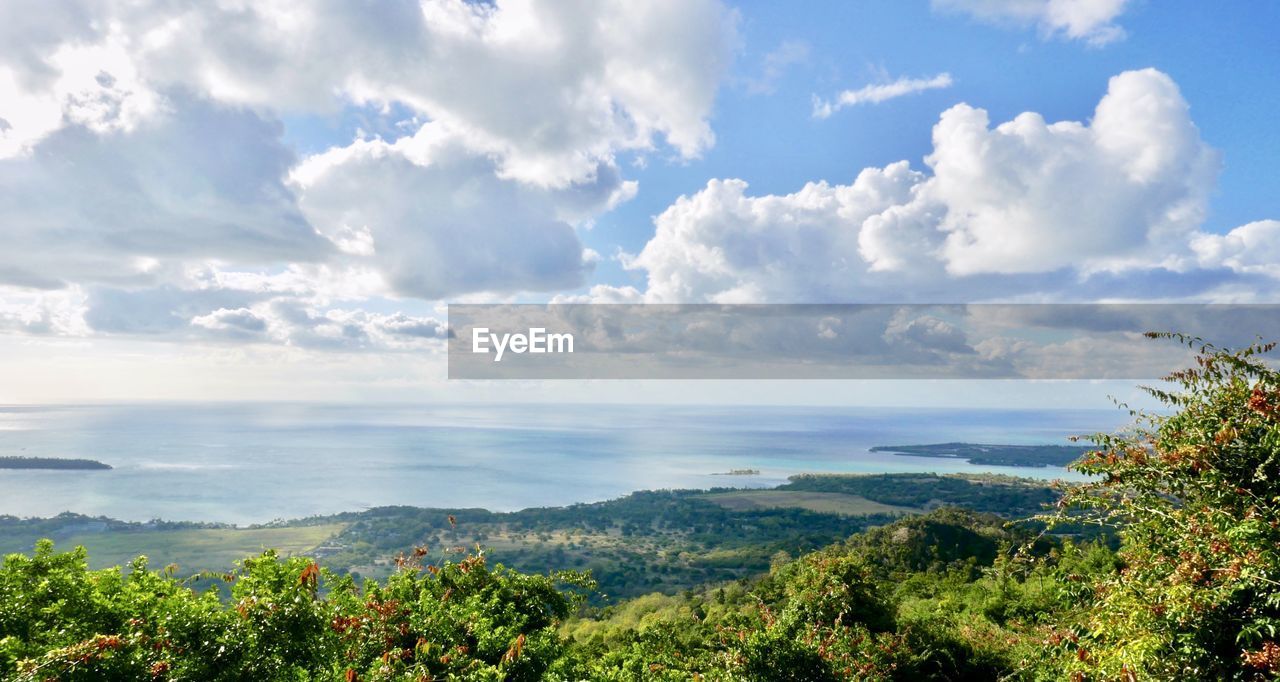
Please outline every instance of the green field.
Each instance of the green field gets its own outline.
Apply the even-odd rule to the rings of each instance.
[[[738,490],[729,492],[718,492],[707,495],[707,499],[727,508],[738,511],[780,508],[798,508],[826,514],[838,514],[848,516],[859,516],[877,514],[903,514],[920,513],[922,509],[880,503],[858,495],[840,493],[773,490]]]
[[[138,555],[146,555],[154,569],[177,563],[179,575],[206,571],[225,571],[237,561],[260,553],[267,548],[274,548],[283,556],[308,553],[345,528],[347,523],[332,524],[240,529],[227,528],[88,533],[70,536],[57,542],[57,546],[65,550],[79,545],[87,548],[92,568],[100,568],[126,564]],[[13,542],[6,542],[0,549],[5,552],[30,551],[30,546],[11,546]]]

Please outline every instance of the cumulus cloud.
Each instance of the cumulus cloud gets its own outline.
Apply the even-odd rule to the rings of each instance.
[[[226,289],[186,289],[167,284],[160,286],[131,289],[108,287],[93,287],[86,294],[84,320],[93,331],[109,334],[142,335],[171,335],[177,332],[185,332],[196,317],[205,320],[199,326],[211,329],[226,312],[246,309],[251,304],[264,299],[261,295]]]
[[[563,289],[581,285],[598,257],[581,243],[577,231],[637,191],[622,175],[615,156],[661,150],[693,159],[715,141],[707,117],[736,43],[736,14],[718,0],[604,1],[502,0],[496,3],[432,0],[353,5],[345,2],[192,3],[149,0],[133,3],[71,0],[53,5],[21,1],[0,5],[0,221],[5,225],[6,247],[0,254],[0,326],[7,330],[236,339],[343,348],[396,346],[437,337],[438,328],[407,313],[366,315],[351,305],[397,306],[402,297],[423,298]],[[300,159],[284,142],[284,122],[309,118],[367,118],[388,140],[357,131],[352,142]],[[81,305],[54,314],[9,291],[74,292]]]
[[[267,328],[266,320],[247,308],[230,309],[220,308],[215,311],[206,315],[198,316],[191,319],[191,324],[206,329],[236,334],[253,335],[264,333]]]
[[[841,109],[862,104],[876,104],[892,99],[930,90],[950,88],[953,84],[952,78],[947,72],[928,78],[901,78],[889,83],[867,85],[859,89],[842,91],[832,100],[824,100],[814,97],[813,114],[815,118],[825,119]]]
[[[446,325],[433,318],[411,317],[400,312],[393,315],[381,317],[377,320],[377,325],[380,331],[393,336],[402,337],[428,339],[442,339],[447,338],[448,332]]]
[[[387,314],[375,313],[360,309],[342,308],[319,309],[287,301],[278,301],[271,304],[255,308],[254,315],[263,320],[264,333],[278,343],[301,348],[321,350],[415,350],[432,347],[442,348],[439,342],[447,337],[447,326],[436,318],[412,316],[401,313]]]
[[[771,300],[843,300],[865,275],[868,266],[858,254],[858,225],[889,207],[909,201],[914,187],[924,180],[903,161],[881,169],[865,169],[851,185],[830,185],[824,182],[811,183],[791,195],[752,197],[747,195],[748,184],[740,180],[713,180],[694,196],[682,197],[655,219],[656,235],[636,257],[626,261],[627,267],[648,271],[647,298],[659,301],[692,301],[745,302]]]
[[[655,219],[656,235],[627,265],[648,274],[648,301],[846,301],[940,293],[948,298],[1049,290],[1094,274],[1185,270],[1196,266],[1192,243],[1202,262],[1226,261],[1233,244],[1268,233],[1271,228],[1254,228],[1234,237],[1203,237],[1199,231],[1220,163],[1218,154],[1202,141],[1176,85],[1164,74],[1149,68],[1113,77],[1090,122],[1049,122],[1031,112],[992,128],[986,111],[962,104],[943,113],[933,132],[933,151],[925,159],[929,172],[912,170],[906,161],[863,170],[850,185],[811,183],[792,195],[749,196],[741,180],[714,180],[694,195],[681,198]]]
[[[1236,272],[1267,275],[1280,278],[1280,220],[1261,220],[1235,228],[1224,235],[1201,233],[1192,238],[1191,245],[1200,265],[1207,267],[1224,267]]]
[[[40,335],[79,336],[87,332],[83,320],[84,306],[83,295],[78,290],[34,291],[0,285],[0,332]]]
[[[650,149],[660,137],[686,158],[698,154],[715,139],[706,118],[734,45],[735,15],[716,0],[664,0],[660,2],[513,0],[488,4],[457,0],[395,1],[368,6],[341,2],[172,3],[159,0],[127,4],[79,0],[47,13],[43,3],[9,2],[0,11],[0,25],[8,26],[8,46],[0,49],[0,93],[14,96],[0,112],[10,126],[4,137],[7,148],[19,148],[57,125],[61,112],[77,112],[107,126],[101,111],[112,108],[118,121],[154,106],[153,90],[183,86],[219,101],[280,112],[337,112],[350,103],[405,106],[427,119],[448,124],[479,151],[496,155],[503,175],[541,184],[565,185],[583,178],[621,149]],[[21,118],[38,104],[45,108],[38,121]]]
[[[5,223],[6,247],[0,254],[0,282],[29,286],[59,286],[66,282],[150,281],[161,263],[189,259],[219,259],[253,265],[283,260],[302,262],[323,259],[333,246],[310,226],[296,206],[296,195],[285,185],[285,175],[295,161],[294,154],[279,141],[279,125],[243,109],[229,108],[176,93],[163,114],[127,130],[111,130],[102,135],[83,125],[68,126],[42,139],[28,154],[0,160],[0,219]]]
[[[886,326],[883,337],[891,346],[908,345],[920,348],[966,354],[975,352],[971,346],[964,330],[946,321],[929,314],[913,314],[909,309],[900,309]]]
[[[170,341],[204,341],[272,344],[318,350],[363,350],[386,351],[439,348],[448,334],[447,325],[434,317],[394,313],[376,313],[357,308],[328,305],[313,300],[281,296],[274,297],[221,290],[180,289],[171,287],[133,290],[97,289],[86,295],[79,319],[89,326],[79,333],[141,336]],[[28,305],[25,310],[8,311],[0,307],[0,328],[37,333],[67,333],[67,329],[45,329],[58,321],[50,317],[57,311]],[[20,323],[28,328],[15,329]]]
[[[1083,40],[1094,46],[1101,46],[1125,38],[1126,32],[1115,21],[1127,8],[1131,0],[932,0],[933,7],[938,10],[963,13],[985,22],[1036,27],[1044,38],[1059,36],[1073,40]]]
[[[1028,112],[991,130],[986,112],[962,105],[945,112],[934,130],[934,152],[926,160],[935,174],[923,203],[945,206],[947,213],[938,228],[947,235],[941,252],[949,270],[955,274],[1040,271],[1063,267],[1104,268],[1131,262],[1159,262],[1179,248],[1202,222],[1220,164],[1219,155],[1202,141],[1175,83],[1165,74],[1148,69],[1114,76],[1089,125],[1073,122],[1046,123],[1040,115]]]
[[[428,124],[416,135],[391,143],[379,140],[361,141],[308,159],[293,174],[302,196],[302,209],[313,224],[336,240],[355,230],[368,238],[368,254],[352,254],[351,259],[366,259],[381,271],[396,294],[431,299],[481,291],[545,291],[579,286],[594,265],[571,224],[579,216],[601,212],[634,193],[634,185],[621,181],[614,167],[601,165],[590,179],[555,191],[499,177],[492,159],[466,151],[447,131]]]

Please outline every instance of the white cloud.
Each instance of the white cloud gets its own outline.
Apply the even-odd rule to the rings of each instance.
[[[6,248],[0,252],[0,283],[54,287],[66,282],[149,282],[158,279],[158,271],[186,259],[219,259],[255,265],[277,261],[314,261],[327,257],[334,247],[306,222],[283,178],[296,159],[279,140],[279,127],[251,112],[174,94],[164,112],[131,128],[97,132],[83,125],[71,125],[44,138],[25,155],[0,160],[0,219],[5,225]]]
[[[655,219],[656,235],[628,265],[648,272],[647,298],[659,301],[683,301],[752,302],[772,300],[838,300],[847,298],[865,276],[867,265],[858,255],[859,224],[893,205],[909,202],[913,187],[924,179],[904,162],[883,169],[865,169],[852,184],[842,186],[811,182],[793,195],[753,197],[746,195],[747,183],[740,180],[712,180],[704,189],[690,197],[682,197]]]
[[[1192,238],[1191,247],[1198,259],[1200,265],[1207,267],[1225,267],[1237,272],[1267,275],[1280,278],[1280,220],[1261,220],[1238,227],[1224,235],[1201,233]]]
[[[1206,254],[1212,245],[1199,232],[1219,166],[1218,154],[1201,140],[1175,83],[1165,74],[1151,69],[1127,72],[1113,78],[1090,123],[1046,123],[1040,115],[1028,112],[992,129],[985,111],[961,104],[943,113],[933,132],[934,151],[925,159],[931,173],[910,170],[907,161],[862,171],[851,185],[809,184],[794,194],[751,197],[741,180],[713,180],[699,193],[681,198],[655,219],[656,235],[628,265],[648,274],[648,301],[855,301],[940,295],[946,299],[1054,291],[1093,275],[1182,270],[1196,266],[1189,243],[1199,239]]]
[[[950,88],[953,84],[950,74],[942,73],[932,77],[915,79],[903,77],[889,83],[867,85],[856,90],[844,90],[832,100],[823,100],[814,96],[813,117],[823,119],[828,118],[834,113],[844,108],[861,104],[876,104],[892,99],[930,90]]]
[[[572,295],[559,294],[551,298],[550,303],[557,304],[580,304],[591,303],[614,304],[638,304],[646,302],[644,293],[632,286],[625,286],[595,285],[589,289],[586,294]]]
[[[249,295],[241,292],[172,288],[157,288],[132,291],[100,288],[89,293],[81,310],[82,318],[96,335],[142,337],[171,342],[211,341],[277,345],[325,351],[386,351],[439,348],[447,333],[447,325],[433,317],[402,313],[378,313],[356,308],[325,305],[312,299],[279,296]],[[29,310],[23,317],[0,309],[0,327],[13,327],[18,323],[47,326],[49,313],[38,317]],[[37,329],[26,332],[68,335],[65,331]],[[362,306],[375,301],[363,300]]]
[[[267,329],[267,321],[247,308],[240,308],[234,309],[220,308],[206,315],[197,316],[191,319],[191,324],[211,331],[222,333],[235,338],[251,338],[264,335]]]
[[[178,337],[189,330],[193,319],[202,318],[198,326],[209,328],[220,325],[219,321],[227,312],[245,309],[266,298],[261,294],[225,289],[189,289],[167,285],[139,288],[93,287],[87,291],[83,319],[94,332],[111,335]]]
[[[1131,0],[932,0],[933,7],[939,10],[965,13],[977,19],[994,23],[1036,27],[1044,37],[1062,36],[1068,39],[1083,40],[1094,46],[1100,46],[1125,38],[1126,32],[1114,21],[1125,11]]]
[[[986,112],[962,105],[945,112],[934,130],[934,151],[926,160],[935,174],[919,202],[919,211],[942,205],[947,212],[938,228],[947,235],[940,249],[949,271],[955,274],[1033,272],[1073,266],[1087,270],[1119,267],[1133,263],[1171,265],[1191,233],[1201,224],[1220,164],[1219,155],[1202,141],[1175,83],[1163,73],[1148,69],[1114,76],[1089,125],[1069,121],[1047,124],[1039,114],[1025,113],[991,130]]]
[[[135,65],[118,37],[113,36],[98,44],[63,43],[44,56],[40,65],[49,71],[46,79],[34,88],[26,87],[31,78],[23,78],[22,72],[6,66],[0,55],[0,160],[26,152],[43,137],[66,125],[79,125],[99,133],[130,130],[162,109],[162,98],[140,80]],[[24,39],[15,36],[20,45]]]
[[[686,158],[697,155],[715,140],[706,118],[735,44],[735,15],[716,0],[605,1],[505,0],[493,4],[446,0],[355,5],[338,0],[305,3],[277,0],[249,3],[175,3],[158,0],[129,4],[83,1],[46,13],[43,4],[6,3],[0,14],[9,45],[0,49],[0,102],[0,116],[10,124],[3,143],[11,153],[56,128],[64,112],[106,126],[123,124],[157,107],[155,91],[183,87],[218,101],[284,113],[337,112],[349,104],[402,105],[429,120],[447,124],[479,152],[497,155],[503,175],[555,187],[581,180],[621,149],[650,149],[660,137]],[[39,110],[42,114],[29,122],[20,115]]]
[[[340,1],[225,3],[70,0],[59,3],[12,2],[0,5],[0,218],[6,237],[0,269],[0,329],[33,333],[128,335],[167,339],[216,338],[338,348],[393,348],[432,337],[432,325],[407,312],[366,313],[351,306],[412,309],[416,298],[543,291],[579,286],[597,259],[576,234],[602,213],[634,195],[636,184],[623,178],[614,157],[624,152],[662,150],[693,159],[715,141],[708,120],[716,92],[736,45],[736,14],[717,0],[603,1],[501,0],[495,3],[431,0],[354,5]],[[301,160],[284,144],[282,120],[366,118],[392,141],[368,136]],[[48,307],[59,292],[73,292],[78,306]]]
[[[84,308],[83,295],[78,290],[70,289],[55,291],[33,291],[8,287],[0,285],[0,332],[34,335],[79,336],[88,332],[83,320]]]
[[[340,308],[319,309],[286,301],[279,301],[255,307],[253,318],[263,322],[263,333],[279,344],[306,349],[335,351],[370,350],[380,351],[419,350],[433,347],[440,349],[448,327],[436,318],[407,315],[403,313],[383,314],[358,309]]]
[[[468,152],[444,128],[429,123],[414,136],[390,143],[379,140],[361,141],[307,159],[294,173],[303,211],[314,226],[335,239],[354,230],[367,237],[367,255],[351,254],[348,259],[373,265],[399,295],[431,299],[485,291],[541,291],[578,287],[594,265],[571,224],[583,216],[596,214],[631,196],[635,185],[622,181],[613,167],[600,164],[592,178],[556,191],[500,178],[491,159]]]

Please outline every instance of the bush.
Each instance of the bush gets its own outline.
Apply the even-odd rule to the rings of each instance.
[[[487,563],[482,553],[434,565],[422,565],[423,552],[404,560],[401,569],[383,585],[371,582],[359,588],[350,577],[335,578],[304,558],[281,559],[272,552],[244,561],[235,572],[204,582],[230,584],[230,599],[220,599],[217,588],[198,589],[172,577],[172,571],[152,572],[141,558],[125,573],[118,569],[89,571],[82,549],[57,554],[49,541],[41,541],[32,556],[10,555],[0,570],[0,672],[5,678],[76,680],[184,679],[189,680],[405,679],[536,680],[570,673],[574,663],[556,629],[581,599],[575,589],[592,587],[586,575],[568,572],[545,576],[522,575]]]
[[[1119,529],[1121,569],[1092,584],[1093,598],[1084,620],[1067,632],[1061,666],[1078,674],[1107,679],[1269,679],[1280,677],[1280,475],[1280,375],[1256,358],[1273,347],[1255,345],[1239,351],[1223,350],[1180,335],[1159,334],[1188,344],[1198,351],[1196,367],[1171,375],[1172,390],[1147,389],[1172,410],[1169,415],[1139,415],[1139,427],[1130,435],[1096,437],[1101,448],[1081,461],[1077,468],[1094,476],[1093,481],[1070,491],[1052,522],[1094,522]]]

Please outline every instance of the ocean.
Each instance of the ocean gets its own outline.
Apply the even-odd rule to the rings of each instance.
[[[0,407],[0,455],[91,458],[112,465],[112,471],[0,470],[0,515],[49,516],[65,511],[139,521],[154,519],[254,523],[394,505],[469,507],[505,510],[606,500],[640,489],[772,486],[802,472],[988,472],[1045,478],[1073,477],[1066,469],[977,466],[958,460],[898,456],[868,451],[871,446],[955,441],[1018,444],[1067,444],[1067,436],[1117,429],[1129,421],[1119,410],[1002,410],[574,405],[338,405],[336,404],[177,404]],[[760,475],[720,475],[735,469],[756,469]]]

